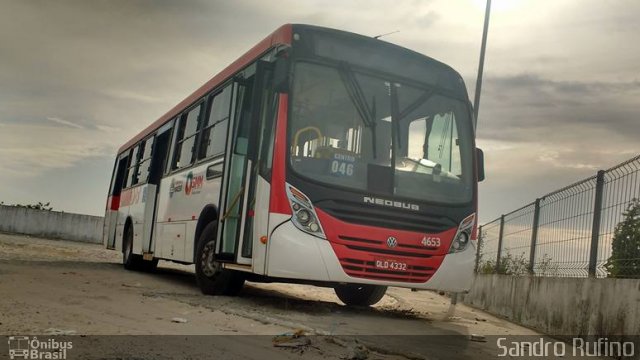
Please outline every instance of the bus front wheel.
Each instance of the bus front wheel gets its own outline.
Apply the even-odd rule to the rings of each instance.
[[[370,306],[375,304],[380,301],[386,292],[387,288],[386,286],[371,285],[363,284],[339,284],[334,289],[336,294],[340,300],[348,306]]]
[[[220,295],[235,296],[241,291],[245,281],[243,274],[239,272],[222,268],[221,263],[214,260],[217,231],[215,223],[210,223],[204,229],[199,239],[197,247],[195,263],[197,283],[203,293],[209,295]]]

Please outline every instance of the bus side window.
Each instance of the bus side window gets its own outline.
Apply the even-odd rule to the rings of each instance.
[[[235,127],[236,127],[234,136],[235,138],[235,142],[233,152],[235,154],[246,156],[248,152],[248,143],[249,139],[252,115],[252,105],[254,86],[255,76],[252,76],[246,79],[241,85],[237,87],[237,99],[235,113],[235,117],[240,120],[235,122]]]
[[[232,89],[231,85],[227,85],[223,90],[214,95],[209,102],[210,106],[209,116],[207,120],[203,123],[202,136],[198,153],[198,159],[203,159],[218,155],[223,154],[226,146],[227,132],[229,121]]]
[[[127,171],[127,179],[124,188],[127,188],[135,185],[138,183],[137,168],[138,163],[140,154],[140,147],[144,144],[137,144],[134,148],[130,157],[129,167]]]
[[[273,148],[275,140],[275,131],[278,97],[276,93],[270,91],[263,97],[262,114],[263,119],[261,122],[260,141],[260,145],[258,157],[259,161],[259,173],[270,182],[273,156]]]
[[[202,106],[202,102],[200,104],[181,116],[178,128],[177,144],[175,149],[173,169],[177,169],[186,167],[192,164],[194,157],[193,155],[194,151],[196,136],[198,132],[198,125]]]
[[[151,162],[151,158],[155,137],[152,136],[143,143],[142,153],[140,155],[140,161],[138,167],[137,175],[138,179],[138,183],[145,183],[148,181],[149,171],[149,167]]]
[[[128,161],[128,155],[120,155],[117,159],[116,164],[114,168],[114,173],[112,177],[112,181],[110,186],[109,195],[114,196],[119,196],[123,187],[127,169]]]

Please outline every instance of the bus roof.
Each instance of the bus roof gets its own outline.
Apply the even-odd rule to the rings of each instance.
[[[375,44],[385,51],[394,53],[403,54],[405,59],[409,58],[420,61],[421,67],[415,68],[415,62],[404,64],[408,68],[412,67],[421,73],[433,73],[437,75],[430,81],[425,81],[437,85],[444,78],[446,87],[455,86],[450,90],[455,90],[466,98],[466,89],[458,72],[449,66],[428,56],[379,39],[345,31],[310,25],[296,24],[286,24],[281,26],[271,34],[265,38],[182,101],[119,148],[118,155],[151,134],[164,124],[178,115],[186,108],[198,100],[263,54],[276,44],[292,45],[293,31],[308,31],[318,34],[333,34],[345,39],[354,39],[363,44]],[[344,61],[345,53],[350,48],[340,47],[335,47],[334,54],[326,54],[322,56],[337,56]],[[443,78],[437,74],[449,75]],[[369,58],[363,61],[374,61]],[[349,53],[353,53],[353,47]],[[413,75],[417,75],[414,70]]]
[[[118,155],[138,142],[154,132],[157,129],[180,113],[187,107],[205,95],[230,77],[235,73],[251,63],[255,59],[264,53],[273,46],[279,44],[291,44],[292,32],[292,24],[285,24],[261,41],[239,58],[224,69],[182,101],[119,148]]]

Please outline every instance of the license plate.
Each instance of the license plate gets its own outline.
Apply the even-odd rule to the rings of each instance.
[[[387,259],[375,259],[375,267],[381,269],[394,270],[403,271],[407,270],[407,264],[403,262],[395,260]]]

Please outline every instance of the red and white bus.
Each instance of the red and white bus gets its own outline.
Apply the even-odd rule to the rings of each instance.
[[[471,105],[461,76],[449,66],[423,55],[378,39],[316,26],[287,24],[282,26],[121,147],[117,155],[108,196],[104,230],[105,247],[121,251],[126,269],[151,269],[159,259],[195,265],[197,281],[204,294],[237,294],[246,281],[299,283],[333,287],[341,300],[348,305],[370,305],[379,301],[389,286],[461,292],[470,288],[476,248],[477,181],[483,178],[482,152],[475,147]]]

